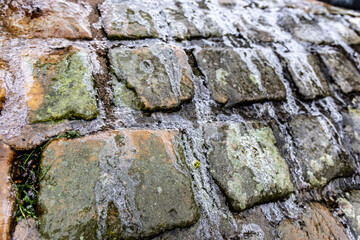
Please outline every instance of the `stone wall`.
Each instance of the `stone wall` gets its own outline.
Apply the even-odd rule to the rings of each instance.
[[[45,0],[5,0],[0,3],[0,181],[0,239],[330,239],[360,239],[359,203],[360,179],[360,13],[310,1],[292,0],[166,0],[162,1],[144,0]]]

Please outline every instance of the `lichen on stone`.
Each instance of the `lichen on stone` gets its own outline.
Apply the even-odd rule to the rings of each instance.
[[[61,55],[53,54],[42,56],[36,60],[32,67],[33,71],[33,80],[28,80],[29,86],[29,90],[27,96],[28,100],[27,103],[29,107],[29,122],[34,123],[38,122],[55,121],[66,119],[81,119],[90,120],[95,118],[98,114],[94,86],[94,79],[92,75],[92,69],[89,57],[85,52],[71,50],[67,54]]]

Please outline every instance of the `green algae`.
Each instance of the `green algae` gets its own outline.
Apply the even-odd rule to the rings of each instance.
[[[44,88],[44,95],[41,104],[35,109],[30,110],[29,116],[29,120],[31,123],[51,121],[56,121],[66,119],[81,119],[90,120],[95,118],[98,114],[96,101],[94,91],[94,85],[90,61],[87,55],[81,52],[76,52],[65,57],[65,59],[56,63],[49,63],[41,64],[39,61],[34,64],[34,74],[37,79]]]

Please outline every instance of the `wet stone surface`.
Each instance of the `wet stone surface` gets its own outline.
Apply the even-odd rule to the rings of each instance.
[[[3,108],[3,105],[5,101],[6,94],[5,83],[5,75],[4,71],[6,68],[6,66],[4,62],[0,59],[0,112]]]
[[[15,202],[12,184],[9,179],[9,173],[11,165],[15,157],[15,153],[10,149],[10,147],[0,142],[0,187],[1,185],[0,192],[0,239],[6,240],[10,240],[11,236],[13,217],[15,206]]]
[[[324,118],[310,117],[301,115],[296,117],[290,122],[291,134],[293,136],[296,147],[295,155],[301,166],[303,175],[306,181],[310,183],[312,187],[322,187],[332,179],[338,177],[345,176],[349,176],[355,172],[355,165],[347,155],[342,148],[343,143],[339,143],[331,126]]]
[[[360,74],[355,66],[344,54],[337,50],[330,48],[326,48],[320,51],[320,55],[328,70],[330,75],[340,89],[345,93],[356,92],[360,92]]]
[[[343,198],[338,198],[339,204],[339,208],[344,212],[346,217],[350,223],[351,229],[355,232],[357,239],[360,239],[360,190],[353,190],[346,194],[347,195]]]
[[[29,108],[29,123],[53,121],[67,119],[81,119],[90,120],[95,118],[98,114],[92,72],[91,62],[89,56],[86,52],[71,47],[57,50],[49,54],[37,56],[32,53],[24,52],[22,58],[22,69],[25,75],[26,86],[27,90],[27,105]]]
[[[345,113],[344,111],[342,115],[344,120],[343,119],[343,124],[345,132],[348,138],[347,140],[351,146],[352,150],[356,152],[356,153],[360,153],[360,110],[359,110],[355,108],[350,108]]]
[[[4,10],[4,14],[0,15],[0,20],[3,21],[5,30],[9,32],[14,36],[28,38],[56,38],[79,39],[90,39],[91,37],[90,24],[87,18],[89,14],[89,6],[68,1],[60,0],[15,0],[10,3],[8,8],[4,6],[6,3],[0,3],[0,7]]]
[[[312,54],[303,52],[292,52],[286,53],[284,55],[287,67],[296,86],[299,92],[303,98],[308,99],[313,99],[317,97],[324,97],[330,94],[329,88],[326,81],[325,77],[320,67],[318,60]]]
[[[39,234],[36,222],[36,220],[31,218],[29,219],[24,219],[19,222],[18,223],[13,234],[13,239],[16,240],[40,240],[41,238],[40,234]]]
[[[156,44],[149,47],[134,49],[119,48],[111,49],[109,55],[112,70],[118,79],[114,81],[113,87],[114,89],[114,101],[116,105],[120,106],[122,101],[129,106],[146,111],[169,110],[177,108],[183,103],[192,99],[194,92],[194,88],[192,80],[193,74],[187,56],[183,50],[176,46],[160,44]]]
[[[44,178],[40,185],[39,204],[41,210],[40,221],[40,233],[47,239],[79,238],[94,239],[98,236],[104,239],[131,239],[154,235],[177,227],[182,228],[187,227],[195,223],[199,216],[199,211],[194,199],[188,170],[184,165],[184,155],[177,132],[164,130],[133,130],[129,129],[102,133],[74,140],[59,140],[50,144],[44,152],[42,162],[42,174]]]
[[[327,208],[320,204],[315,202],[307,205],[304,213],[297,219],[291,219],[285,220],[279,224],[279,231],[283,239],[316,240],[314,239],[323,240],[336,240],[349,239],[344,228],[332,215]]]
[[[107,35],[110,39],[129,39],[158,38],[171,37],[181,39],[205,37],[216,36],[221,37],[221,30],[213,19],[207,16],[206,12],[207,10],[199,8],[198,3],[194,1],[192,2],[167,0],[159,2],[155,2],[147,0],[125,1],[120,2],[115,0],[106,0],[100,7],[101,14],[103,18],[104,28]]]
[[[241,124],[227,124],[215,123],[204,126],[205,138],[209,146],[208,159],[210,166],[210,173],[225,193],[231,205],[235,210],[240,211],[252,207],[253,205],[285,197],[291,193],[294,189],[287,164],[280,154],[276,145],[276,141],[270,128],[258,122],[249,122]]]
[[[286,96],[285,88],[281,81],[279,76],[272,65],[274,59],[267,59],[265,55],[274,57],[272,51],[267,49],[263,52],[252,49],[248,49],[204,48],[194,53],[199,67],[207,78],[212,97],[216,102],[230,106],[235,105],[240,103],[262,101],[267,100],[284,100]]]

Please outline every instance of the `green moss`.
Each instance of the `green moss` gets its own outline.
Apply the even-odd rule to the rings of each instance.
[[[30,111],[29,117],[29,121],[33,123],[37,122],[54,121],[66,119],[81,119],[90,120],[95,118],[98,114],[95,96],[93,91],[93,80],[90,61],[84,53],[78,52],[66,56],[63,61],[56,63],[52,63],[40,64],[38,61],[34,66],[34,73],[40,83],[44,88],[44,93],[43,101],[37,109]]]

